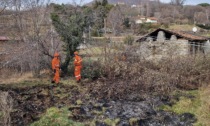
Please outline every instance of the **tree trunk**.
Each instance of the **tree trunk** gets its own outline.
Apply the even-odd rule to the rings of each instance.
[[[72,58],[70,52],[69,51],[65,52],[67,53],[65,59],[64,63],[61,64],[61,69],[65,75],[68,71],[68,67],[69,63],[70,62]]]

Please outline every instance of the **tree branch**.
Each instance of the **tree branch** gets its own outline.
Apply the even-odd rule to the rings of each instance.
[[[0,15],[6,8],[6,6],[4,6],[4,8],[0,11]]]

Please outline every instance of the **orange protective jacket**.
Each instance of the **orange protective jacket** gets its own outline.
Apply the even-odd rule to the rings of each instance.
[[[80,56],[76,55],[75,54],[74,65],[77,66],[82,66],[82,58]]]
[[[55,69],[60,69],[60,60],[56,57],[54,57],[52,61],[52,67],[53,71]]]
[[[60,59],[58,58],[59,56],[59,54],[55,54],[53,59],[52,62],[52,68],[55,73],[54,74],[53,82],[54,81],[57,83],[59,83],[60,79]]]
[[[75,68],[75,72],[74,70],[75,77],[77,81],[81,80],[81,74],[82,62],[82,58],[80,56],[76,55],[75,56],[74,62]]]

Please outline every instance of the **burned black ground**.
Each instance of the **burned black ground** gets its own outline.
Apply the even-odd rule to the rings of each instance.
[[[7,91],[11,95],[14,100],[14,106],[12,114],[11,112],[12,124],[14,126],[26,126],[40,119],[41,114],[45,113],[46,109],[51,107],[55,107],[62,108],[67,106],[72,113],[72,114],[69,118],[75,121],[80,122],[85,122],[86,125],[88,125],[87,121],[88,122],[95,120],[95,125],[99,126],[106,125],[111,125],[105,120],[109,120],[113,121],[117,119],[118,120],[114,123],[120,126],[124,126],[135,125],[145,126],[149,125],[154,126],[170,125],[177,126],[189,126],[196,121],[195,116],[189,113],[185,113],[181,115],[177,115],[171,112],[167,112],[157,109],[159,105],[160,106],[166,104],[171,104],[169,98],[157,97],[149,97],[144,99],[138,100],[123,100],[103,99],[95,98],[93,94],[89,94],[86,92],[81,93],[81,88],[84,88],[84,86],[80,86],[74,85],[70,86],[64,85],[55,86],[49,85],[39,85],[27,87],[16,87],[4,85],[0,85],[0,91]]]

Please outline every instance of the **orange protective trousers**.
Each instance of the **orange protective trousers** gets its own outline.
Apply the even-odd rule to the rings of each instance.
[[[76,55],[75,56],[74,64],[75,66],[74,74],[77,81],[81,80],[81,76],[82,62],[82,58],[80,56]]]
[[[75,72],[74,70],[75,77],[77,81],[81,80],[81,70],[82,66],[75,66]]]
[[[56,57],[54,57],[52,61],[52,66],[53,72],[55,69],[53,80],[54,81],[58,84],[60,80],[60,60]]]
[[[57,71],[54,73],[54,76],[53,81],[56,81],[54,82],[58,84],[60,80],[60,69],[58,68],[54,69]]]

